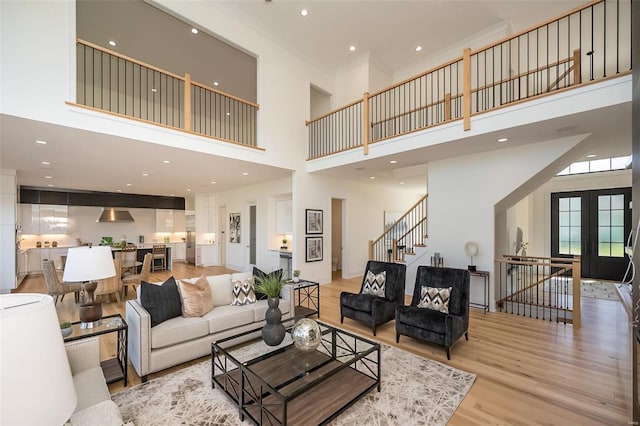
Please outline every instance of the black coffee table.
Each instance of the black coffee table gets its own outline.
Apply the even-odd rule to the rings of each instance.
[[[326,424],[376,387],[380,390],[380,344],[319,322],[322,334],[322,342],[315,351],[304,352],[294,347],[288,335],[283,344],[277,347],[269,347],[258,339],[251,346],[228,349],[224,348],[242,335],[259,332],[260,328],[212,343],[212,387],[218,386],[238,407],[241,420],[246,417],[255,424],[308,425]],[[294,325],[292,320],[287,325]]]

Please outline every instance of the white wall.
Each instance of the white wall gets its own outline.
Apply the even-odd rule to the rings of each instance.
[[[15,245],[16,235],[16,202],[17,198],[16,175],[16,171],[9,169],[0,169],[0,240],[4,243],[0,245],[0,293],[7,293],[16,287],[16,269],[15,265],[16,255],[16,249]]]
[[[429,189],[428,215],[429,221],[429,238],[427,244],[431,251],[440,252],[445,261],[445,267],[466,268],[469,261],[464,251],[464,246],[467,241],[476,241],[479,245],[479,253],[475,261],[477,269],[491,272],[493,281],[494,259],[503,248],[497,247],[495,242],[506,229],[497,232],[495,206],[504,198],[577,144],[577,140],[557,140],[553,141],[497,150],[489,152],[462,156],[444,160],[431,162],[428,169]],[[489,299],[493,300],[493,289]]]
[[[349,68],[336,74],[336,90],[332,99],[332,109],[336,109],[362,98],[364,93],[369,91],[369,68],[368,55],[363,55],[360,61],[356,63]]]

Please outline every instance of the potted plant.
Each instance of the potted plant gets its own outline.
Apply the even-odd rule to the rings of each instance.
[[[300,270],[294,270],[293,273],[293,281],[297,283],[298,281],[299,283]]]
[[[65,337],[69,336],[72,332],[72,326],[70,322],[66,321],[65,322],[61,322],[60,325],[61,332],[63,337]]]
[[[279,277],[271,275],[263,277],[255,277],[256,283],[255,289],[256,293],[260,293],[265,294],[268,298],[268,308],[265,314],[266,323],[262,330],[262,337],[265,343],[270,346],[277,346],[283,341],[285,334],[285,329],[281,321],[282,314],[279,308],[279,297],[283,285]]]

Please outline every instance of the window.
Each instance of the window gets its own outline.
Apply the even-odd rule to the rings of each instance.
[[[626,169],[631,163],[631,155],[612,158],[602,159],[572,163],[571,165],[560,172],[558,176],[578,174],[589,173],[593,173],[605,171],[620,170]]]
[[[559,253],[565,255],[581,255],[581,197],[559,198]]]

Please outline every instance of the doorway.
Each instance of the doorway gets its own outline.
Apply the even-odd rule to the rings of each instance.
[[[220,206],[218,214],[218,236],[220,256],[220,265],[227,267],[226,260],[226,245],[227,241],[226,232],[225,232],[228,225],[227,219],[226,206]]]
[[[612,189],[551,193],[551,257],[581,256],[581,276],[587,278],[618,281],[623,281],[628,262],[625,253],[625,247],[631,228],[631,188],[616,188]]]
[[[346,200],[333,198],[332,201],[332,211],[331,216],[332,220],[331,225],[331,238],[332,243],[331,248],[331,255],[332,277],[337,279],[342,278],[343,260],[343,225],[345,201]]]

